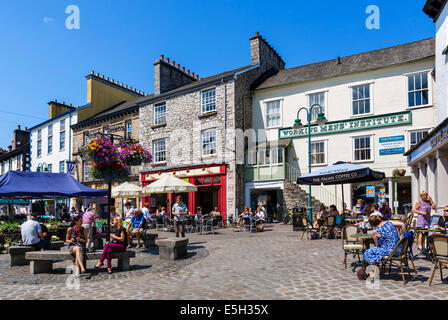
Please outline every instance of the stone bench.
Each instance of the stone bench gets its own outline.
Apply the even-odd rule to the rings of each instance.
[[[30,261],[30,274],[46,273],[50,273],[53,269],[53,262],[57,260],[68,260],[75,261],[75,257],[65,250],[56,251],[56,250],[48,251],[42,251],[28,252],[25,254],[25,258]],[[130,262],[130,258],[135,258],[135,251],[128,250],[124,252],[112,252],[112,259],[118,259],[118,269],[124,271],[129,270]],[[98,260],[102,257],[102,252],[98,251],[99,252],[85,253],[84,261],[86,264],[86,260]]]
[[[10,260],[10,266],[21,266],[28,265],[29,261],[25,259],[25,254],[28,252],[32,252],[36,251],[35,247],[22,245],[23,246],[14,246],[9,248]],[[59,250],[64,246],[64,242],[62,241],[52,241],[49,250]]]
[[[171,238],[161,239],[154,241],[159,248],[159,256],[161,260],[176,260],[181,258],[186,255],[187,252],[188,238],[177,238],[173,237]]]

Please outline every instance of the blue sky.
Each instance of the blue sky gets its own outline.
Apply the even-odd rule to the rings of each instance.
[[[250,64],[250,50],[248,38],[257,31],[270,42],[287,63],[287,68],[414,41],[434,36],[435,27],[431,20],[422,12],[425,0],[367,0],[323,1],[293,0],[289,1],[241,0],[202,1],[194,0],[136,0],[132,1],[116,0],[14,0],[0,0],[0,120],[0,147],[7,147],[11,142],[13,129],[19,125],[31,127],[48,118],[48,101],[55,99],[82,106],[86,101],[86,75],[92,70],[149,93],[153,92],[153,63],[161,53],[203,77]],[[80,10],[80,30],[69,30],[65,27],[66,9],[70,5],[77,5]],[[380,30],[368,30],[364,24],[368,16],[365,12],[368,4],[380,7]]]

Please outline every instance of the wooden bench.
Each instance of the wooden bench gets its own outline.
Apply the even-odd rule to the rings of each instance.
[[[177,238],[173,237],[171,238],[161,239],[154,241],[159,248],[159,256],[161,260],[174,260],[184,257],[187,252],[188,238]]]
[[[25,259],[25,254],[28,252],[33,252],[37,250],[35,248],[31,246],[27,246],[23,245],[24,246],[14,246],[9,248],[10,260],[10,266],[21,266],[28,265],[29,261]],[[59,250],[64,246],[64,242],[62,241],[52,241],[49,250]]]
[[[30,273],[33,274],[46,273],[50,273],[53,269],[53,262],[57,260],[68,260],[75,261],[75,257],[65,250],[56,251],[55,249],[51,251],[42,251],[28,252],[25,254],[25,258],[30,261]],[[118,259],[118,269],[124,271],[129,270],[130,262],[130,258],[135,258],[135,251],[128,250],[124,252],[112,252],[112,259]],[[85,253],[84,261],[86,264],[86,260],[98,260],[102,257],[102,252],[97,251],[99,252]]]

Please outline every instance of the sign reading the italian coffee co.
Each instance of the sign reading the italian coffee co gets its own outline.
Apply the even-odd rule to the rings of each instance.
[[[365,130],[382,127],[402,125],[412,123],[412,115],[411,111],[405,111],[403,112],[391,113],[382,115],[365,117],[356,118],[344,120],[328,122],[322,126],[315,124],[311,126],[311,135],[321,135],[335,133],[339,133],[360,130]],[[279,129],[279,139],[285,139],[305,137],[308,136],[308,131],[307,126],[299,129],[289,128],[285,128]]]

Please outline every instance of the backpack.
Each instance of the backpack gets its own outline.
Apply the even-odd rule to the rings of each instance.
[[[316,230],[311,230],[310,233],[310,239],[313,240],[320,239],[320,235],[318,231]]]

